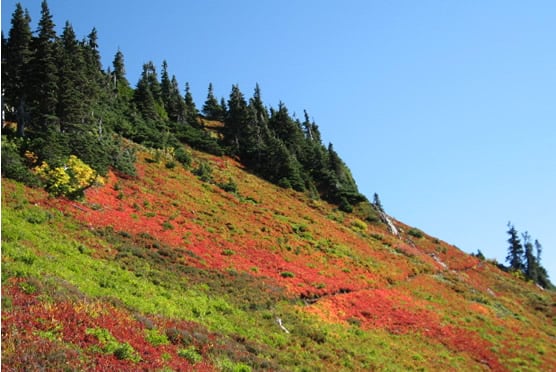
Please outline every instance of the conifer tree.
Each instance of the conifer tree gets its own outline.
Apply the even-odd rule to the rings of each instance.
[[[199,123],[198,119],[199,113],[194,102],[194,100],[190,90],[189,82],[186,82],[185,89],[184,101],[185,107],[185,116],[187,123],[195,127],[199,127]]]
[[[90,109],[90,121],[97,126],[102,133],[102,124],[103,120],[106,116],[108,109],[110,97],[110,76],[103,70],[102,65],[98,42],[98,34],[96,28],[93,28],[87,36],[87,39],[82,42],[82,53],[85,64],[84,71],[86,82],[83,87],[84,94],[87,100],[87,104]]]
[[[224,144],[228,149],[230,155],[235,156],[240,156],[242,136],[248,120],[248,115],[247,104],[243,94],[237,85],[233,85],[228,102],[228,109],[223,130],[224,138]]]
[[[153,64],[150,62],[143,65],[143,69],[141,77],[138,82],[134,94],[134,101],[139,111],[145,119],[156,121],[161,119],[157,105],[157,99],[161,97],[161,89],[156,76],[156,72]],[[156,93],[152,91],[153,89],[157,92]]]
[[[18,128],[17,132],[19,136],[23,136],[29,109],[27,99],[29,86],[28,79],[28,65],[32,56],[30,46],[32,39],[30,24],[31,19],[27,10],[24,11],[20,3],[16,3],[16,9],[12,16],[10,33],[2,52],[3,62],[2,70],[3,76],[2,85],[4,89],[4,102],[7,106],[15,109],[15,119],[17,122]]]
[[[168,115],[170,120],[174,122],[183,124],[186,120],[186,112],[185,103],[180,93],[177,79],[173,74],[170,89],[170,101],[167,109]]]
[[[524,256],[525,260],[524,263],[525,264],[524,271],[525,275],[527,278],[536,282],[538,281],[537,273],[538,263],[535,258],[533,251],[533,244],[531,241],[531,237],[528,232],[524,232],[526,233],[522,233],[522,238],[524,250]]]
[[[162,64],[161,77],[160,85],[161,89],[161,98],[165,108],[167,112],[171,101],[171,81],[167,70],[168,66],[165,59]]]
[[[536,282],[544,288],[554,288],[554,287],[549,278],[549,276],[545,268],[542,266],[541,261],[542,247],[541,243],[536,239],[534,243],[536,252],[535,258],[537,266],[536,269]]]
[[[249,101],[248,109],[249,113],[248,126],[245,140],[246,142],[246,148],[243,155],[243,159],[252,167],[257,170],[261,167],[264,161],[264,155],[270,135],[268,124],[269,116],[268,111],[264,105],[262,99],[260,87],[257,83],[256,85],[253,96]]]
[[[221,97],[220,104],[220,105],[217,118],[214,120],[217,120],[224,121],[227,114],[227,104],[225,99],[223,98],[225,97]]]
[[[82,49],[77,40],[73,28],[69,22],[66,22],[61,38],[61,45],[58,64],[59,68],[59,76],[58,83],[59,89],[57,103],[57,113],[62,131],[66,131],[71,129],[75,130],[78,125],[82,123],[87,112],[87,102],[94,98],[86,94],[86,87],[94,83],[86,79],[85,66],[85,61],[83,57]]]
[[[33,41],[32,46],[35,52],[30,67],[31,87],[29,93],[34,108],[31,119],[34,127],[39,130],[54,129],[59,129],[56,113],[58,102],[58,79],[57,56],[57,50],[55,25],[46,0],[43,0],[41,4],[41,17],[39,21],[38,32],[38,36]]]
[[[304,131],[305,136],[308,140],[317,144],[320,145],[322,144],[321,136],[320,131],[316,123],[315,122],[310,120],[309,115],[305,109],[304,111],[304,121],[302,124]]]
[[[508,230],[507,232],[509,236],[508,241],[509,245],[508,249],[508,253],[506,259],[510,266],[509,265],[510,270],[515,271],[524,271],[524,266],[522,258],[524,253],[523,247],[519,238],[518,233],[514,226],[508,221]]]
[[[213,87],[212,83],[209,83],[207,97],[202,109],[202,112],[205,117],[210,120],[224,120],[223,111],[223,107],[219,103],[214,94]]]
[[[287,108],[283,102],[280,102],[277,110],[271,109],[271,113],[269,121],[269,128],[277,137],[281,139],[291,153],[296,156],[300,154],[304,136],[300,127],[290,116]]]
[[[373,198],[373,204],[377,210],[384,213],[384,210],[380,199],[378,194],[376,193],[374,193]]]
[[[114,57],[113,64],[113,68],[114,68],[113,72],[114,78],[118,88],[122,85],[125,89],[129,87],[129,83],[126,77],[126,73],[124,60],[124,56],[120,49],[118,50]]]

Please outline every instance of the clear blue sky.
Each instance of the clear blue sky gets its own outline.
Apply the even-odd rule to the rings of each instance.
[[[380,0],[341,1],[311,0],[192,1],[174,0],[95,1],[49,0],[49,6],[59,30],[68,19],[81,38],[97,27],[104,66],[109,67],[118,48],[124,53],[129,82],[136,84],[143,63],[152,60],[159,68],[164,58],[182,86],[189,82],[198,107],[204,103],[209,82],[213,82],[216,95],[227,99],[233,83],[249,98],[258,81],[266,104],[276,108],[280,100],[301,119],[305,108],[320,127],[326,144],[330,140],[352,171],[361,191],[370,198],[376,191],[390,215],[469,252],[480,250],[488,257],[504,262],[507,248],[506,222],[512,221],[520,232],[528,231],[544,245],[543,263],[556,283],[556,1],[520,1],[504,0],[474,1],[390,1]],[[3,0],[2,5],[2,28],[6,36],[16,1]],[[40,16],[40,0],[20,1],[31,13],[34,29]]]

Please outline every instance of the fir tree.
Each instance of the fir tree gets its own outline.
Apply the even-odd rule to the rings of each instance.
[[[241,149],[241,144],[243,132],[247,124],[248,116],[247,104],[243,94],[237,85],[233,85],[228,102],[228,109],[223,130],[224,138],[224,144],[228,149],[230,155],[239,157]]]
[[[173,74],[170,87],[170,99],[167,110],[169,118],[173,122],[182,124],[186,122],[186,112],[185,103],[180,93],[177,79]]]
[[[79,124],[82,123],[87,112],[87,101],[93,98],[85,94],[86,85],[93,84],[86,79],[84,68],[85,68],[85,63],[81,49],[75,35],[73,28],[69,22],[66,22],[61,38],[61,45],[58,64],[59,68],[59,75],[58,86],[59,86],[57,115],[60,121],[62,132],[74,128]]]
[[[160,83],[161,91],[161,98],[165,108],[168,113],[168,109],[171,103],[171,81],[167,70],[168,66],[165,59],[162,64],[161,79]]]
[[[524,271],[524,265],[522,259],[524,252],[523,247],[519,238],[518,233],[514,226],[508,221],[508,230],[507,232],[509,236],[508,241],[509,245],[508,250],[508,254],[506,260],[509,264],[510,270],[515,271]]]
[[[373,204],[377,210],[384,213],[384,210],[378,194],[376,193],[374,193],[373,198]]]
[[[96,28],[93,28],[87,36],[87,40],[82,43],[82,52],[85,63],[84,71],[86,82],[83,87],[84,94],[87,100],[87,104],[90,109],[90,120],[100,127],[102,133],[102,122],[107,110],[108,102],[110,98],[110,76],[103,71],[99,49],[98,40],[98,34]]]
[[[3,46],[2,54],[3,60],[3,78],[2,85],[4,89],[4,104],[11,108],[15,108],[15,119],[18,125],[17,132],[19,136],[24,136],[25,123],[28,119],[28,114],[29,109],[27,99],[29,87],[28,76],[29,63],[32,57],[32,53],[30,48],[32,37],[30,26],[31,19],[27,10],[24,11],[20,3],[16,3],[16,9],[12,16],[9,38]]]
[[[143,69],[141,77],[137,84],[134,94],[134,101],[139,111],[146,120],[156,121],[161,119],[157,105],[157,99],[161,97],[161,89],[156,76],[156,72],[153,64],[150,62],[143,65]],[[152,91],[153,89],[157,92],[156,93]]]
[[[223,113],[223,109],[214,95],[213,87],[212,83],[209,83],[207,97],[202,109],[202,112],[205,117],[210,120],[224,120]]]
[[[198,119],[199,113],[194,102],[193,97],[191,93],[189,83],[186,82],[185,89],[184,102],[185,108],[185,118],[187,123],[195,127],[199,127],[199,123]]]
[[[542,244],[537,240],[535,240],[534,244],[536,252],[535,260],[537,265],[536,270],[536,282],[544,288],[554,288],[554,287],[549,278],[549,276],[545,268],[541,264]]]
[[[125,89],[129,87],[129,83],[126,77],[126,73],[123,53],[119,49],[114,57],[113,64],[113,69],[114,67],[113,73],[116,84],[118,88],[122,85]]]
[[[30,87],[29,93],[34,107],[32,121],[34,128],[40,130],[53,129],[57,129],[58,119],[56,115],[56,111],[58,103],[58,79],[57,56],[56,37],[55,26],[46,0],[43,0],[41,4],[41,17],[39,23],[37,38],[33,40],[34,57],[31,62],[30,73],[32,90]]]
[[[264,155],[270,135],[268,126],[269,114],[262,100],[261,91],[258,83],[255,88],[253,96],[249,101],[248,109],[249,113],[248,126],[245,140],[246,144],[246,149],[244,149],[243,160],[250,166],[256,170],[260,169],[264,161]]]
[[[525,260],[524,262],[525,266],[524,271],[525,275],[527,278],[536,282],[538,281],[537,272],[538,264],[533,252],[533,244],[531,241],[531,237],[528,232],[524,232],[526,233],[522,233],[522,237],[524,252],[524,256]]]
[[[290,116],[287,108],[284,103],[280,102],[277,110],[271,110],[271,113],[269,121],[269,128],[287,147],[291,154],[297,156],[301,153],[301,149],[303,145],[304,137],[300,125],[295,122]]]

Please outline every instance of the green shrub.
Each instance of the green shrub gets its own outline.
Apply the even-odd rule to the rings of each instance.
[[[176,161],[180,162],[183,166],[188,167],[190,166],[192,161],[192,157],[190,153],[186,152],[181,146],[175,149],[174,156],[176,160]]]
[[[414,228],[411,228],[408,232],[408,234],[416,238],[422,238],[424,236],[422,232],[418,229]]]
[[[201,180],[204,182],[211,182],[212,180],[212,168],[209,163],[205,161],[201,161],[197,169],[195,169],[193,173]]]
[[[2,176],[22,182],[30,186],[40,186],[42,181],[28,168],[19,152],[20,148],[19,144],[4,137],[3,135],[1,149],[1,168]]]
[[[145,338],[148,342],[154,346],[165,345],[169,344],[170,342],[168,338],[165,334],[161,334],[157,329],[146,329],[145,332]]]
[[[227,192],[233,193],[237,193],[238,190],[237,185],[234,180],[230,177],[227,183],[219,183],[218,186],[223,190]]]
[[[95,336],[99,341],[101,347],[101,351],[108,354],[113,354],[117,358],[121,360],[130,360],[134,362],[139,362],[141,358],[132,346],[126,342],[121,344],[107,329],[101,328],[86,328],[86,334]]]
[[[292,278],[296,276],[291,272],[287,271],[283,272],[282,271],[280,275],[284,278]]]
[[[178,350],[178,355],[188,360],[190,363],[195,364],[200,362],[203,360],[202,356],[193,345],[186,348]]]

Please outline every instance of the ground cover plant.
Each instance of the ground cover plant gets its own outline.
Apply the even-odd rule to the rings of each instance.
[[[423,233],[418,239],[408,226],[394,220],[401,233],[396,237],[381,222],[365,223],[361,217],[296,191],[286,191],[246,172],[235,160],[190,150],[191,167],[167,167],[163,158],[157,160],[147,151],[138,151],[137,177],[121,177],[110,171],[103,184],[87,189],[82,202],[49,196],[46,192],[3,178],[2,199],[3,363],[14,370],[26,364],[55,368],[205,370],[438,369],[542,369],[555,363],[555,294],[521,282],[488,262],[466,254],[456,248]],[[202,179],[194,173],[201,163],[211,168],[211,179]],[[232,183],[236,186],[227,190],[220,185]]]

